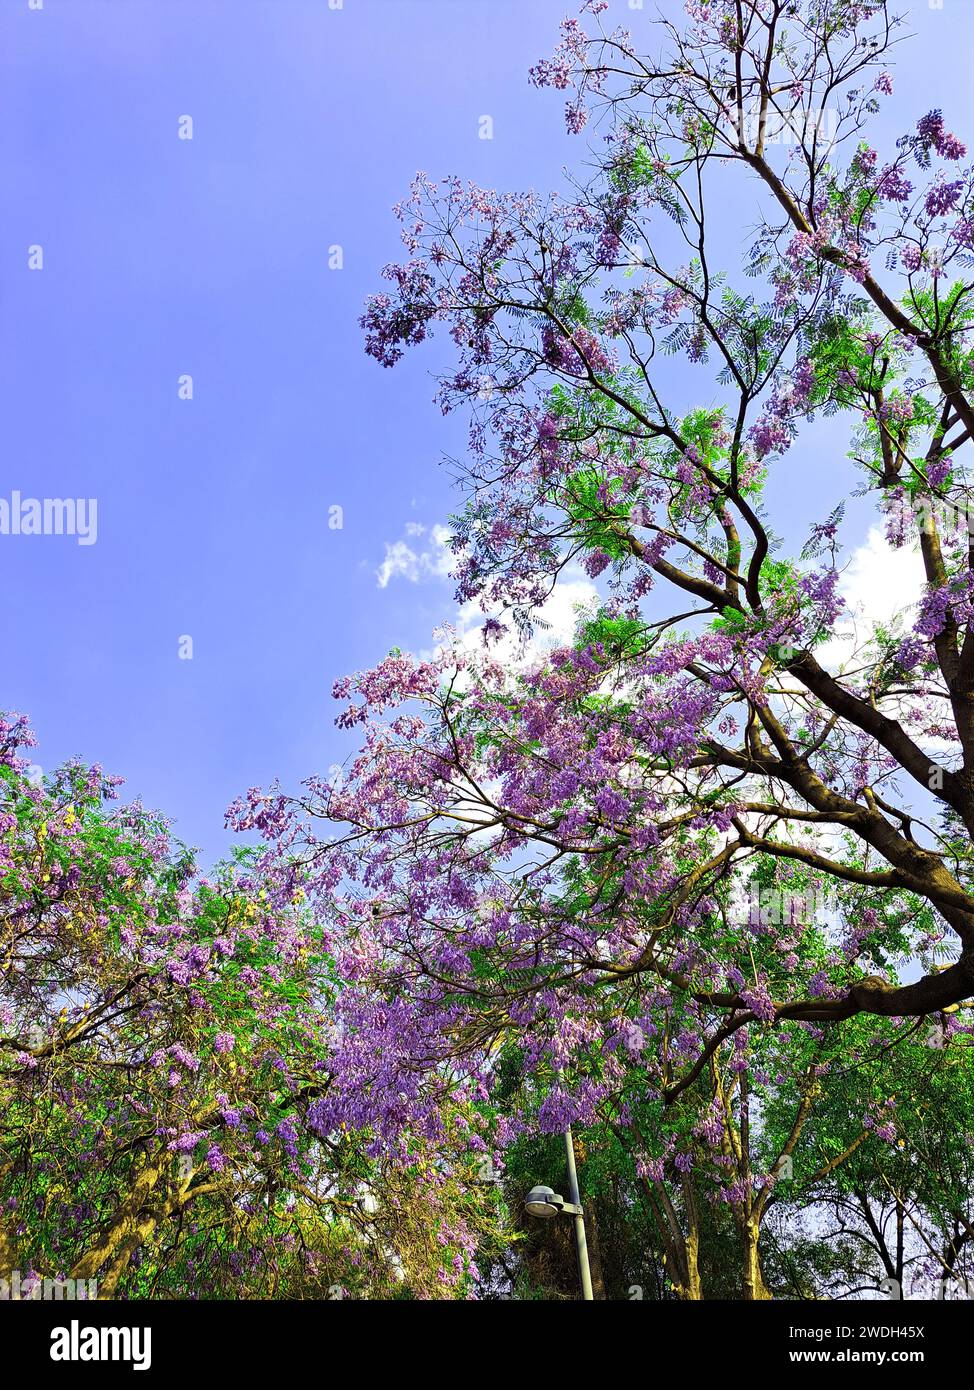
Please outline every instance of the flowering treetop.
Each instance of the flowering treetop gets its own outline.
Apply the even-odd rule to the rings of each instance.
[[[901,1019],[946,1009],[974,993],[974,917],[969,838],[974,828],[974,636],[970,623],[969,493],[960,450],[972,436],[972,175],[963,144],[933,110],[884,153],[868,142],[869,122],[894,91],[889,63],[898,25],[883,0],[693,0],[685,25],[663,24],[667,56],[651,59],[627,32],[602,30],[599,3],[564,24],[556,54],[533,69],[535,83],[570,92],[568,126],[581,131],[591,110],[602,124],[595,174],[563,195],[503,194],[420,175],[399,211],[407,255],[363,314],[368,351],[386,366],[442,325],[454,342],[457,366],[440,382],[442,408],[471,410],[466,509],[455,525],[460,598],[482,604],[488,645],[512,625],[524,632],[565,566],[579,562],[603,585],[603,607],[583,620],[574,643],[520,669],[449,646],[427,663],[398,654],[337,688],[347,725],[363,724],[364,748],[338,786],[312,781],[300,802],[256,792],[234,812],[241,827],[271,822],[284,876],[300,863],[322,895],[340,895],[340,932],[362,980],[344,1003],[403,1084],[420,1062],[442,1068],[462,1057],[471,1085],[487,1088],[493,1049],[518,1035],[526,1067],[575,1068],[574,1106],[620,1084],[620,1030],[671,1100],[741,1031],[766,1024],[820,1026],[864,1013]],[[894,543],[918,545],[927,580],[910,631],[876,630],[848,656],[834,656],[843,494],[854,485],[871,498]],[[768,477],[794,464],[800,432],[828,414],[849,420],[848,486],[823,502],[799,555],[784,554],[767,501]],[[750,922],[740,906],[741,883],[757,872],[836,894],[838,917]],[[739,283],[715,257],[714,205],[743,183],[764,200]],[[924,963],[918,978],[901,983],[896,962],[911,953]],[[683,355],[686,386],[675,392],[664,358]],[[317,819],[339,824],[334,839],[320,837]]]

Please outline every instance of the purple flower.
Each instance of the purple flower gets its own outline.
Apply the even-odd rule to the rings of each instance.
[[[218,1145],[212,1144],[207,1152],[207,1164],[213,1172],[219,1173],[223,1172],[227,1161],[226,1157]]]
[[[281,1138],[286,1152],[292,1157],[296,1154],[298,1133],[291,1119],[287,1118],[279,1123],[276,1129],[276,1134]]]
[[[927,151],[934,147],[941,157],[948,160],[956,160],[963,157],[966,152],[966,146],[952,134],[945,130],[941,111],[937,108],[921,118],[917,125],[917,136],[923,149]]]
[[[925,208],[928,215],[932,218],[942,216],[955,207],[963,186],[963,180],[958,180],[948,183],[939,176],[926,195]]]
[[[183,1153],[191,1152],[204,1136],[205,1131],[191,1131],[180,1135],[167,1146],[169,1151]]]
[[[912,185],[906,178],[898,165],[888,165],[882,170],[876,185],[876,193],[880,200],[890,202],[906,202],[912,192]]]

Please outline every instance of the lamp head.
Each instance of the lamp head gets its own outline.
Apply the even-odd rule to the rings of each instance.
[[[527,1195],[524,1205],[526,1210],[530,1215],[543,1219],[549,1219],[559,1214],[563,1205],[563,1198],[548,1186],[535,1185]]]

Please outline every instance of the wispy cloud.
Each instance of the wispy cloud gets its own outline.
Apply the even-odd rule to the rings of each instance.
[[[443,524],[435,524],[428,528],[419,522],[407,522],[404,531],[404,538],[385,544],[385,557],[376,571],[378,587],[384,589],[395,579],[403,579],[413,584],[428,579],[444,579],[449,577],[457,559],[450,548],[451,532]]]
[[[817,652],[818,659],[832,670],[837,670],[856,656],[870,639],[875,623],[890,628],[898,621],[905,635],[915,616],[916,606],[923,593],[924,577],[922,562],[918,550],[907,545],[897,549],[890,545],[881,527],[872,525],[862,543],[854,549],[839,582],[839,593],[846,603],[829,640]]]
[[[538,609],[533,634],[526,644],[511,623],[498,640],[490,643],[491,656],[512,667],[533,664],[549,650],[571,644],[582,611],[589,611],[598,606],[599,594],[596,585],[578,568],[572,567],[559,578],[547,600]],[[473,600],[459,607],[454,626],[462,645],[469,649],[483,647],[483,627],[488,617]],[[499,612],[494,615],[506,626],[504,613]]]

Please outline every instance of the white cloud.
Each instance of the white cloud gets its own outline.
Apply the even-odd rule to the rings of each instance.
[[[405,533],[408,538],[385,543],[385,557],[376,572],[378,586],[384,590],[394,578],[402,578],[414,584],[428,578],[448,578],[457,558],[450,548],[451,533],[445,525],[435,524],[428,531],[428,544],[415,548],[408,541],[418,542],[427,532],[427,528],[418,522],[406,522]]]
[[[562,574],[549,597],[536,613],[538,621],[531,639],[525,644],[508,616],[499,610],[487,615],[473,599],[459,606],[450,622],[456,643],[468,650],[480,649],[483,643],[482,630],[489,616],[494,616],[509,629],[498,641],[491,641],[490,652],[495,659],[509,665],[524,666],[536,660],[547,650],[571,643],[581,608],[589,609],[598,604],[599,594],[595,585],[578,566],[573,566]],[[385,544],[385,557],[375,572],[379,589],[385,589],[397,578],[414,584],[433,579],[449,579],[458,559],[450,547],[452,533],[448,527],[439,523],[428,526],[416,521],[407,521],[402,538]],[[424,651],[421,656],[430,657],[431,651]]]
[[[866,620],[887,623],[898,614],[908,615],[922,595],[924,576],[922,561],[918,549],[906,545],[898,549],[891,547],[880,526],[872,526],[865,542],[856,549],[840,583],[840,590],[851,612]]]
[[[838,673],[845,663],[846,669],[856,669],[855,657],[867,645],[875,624],[891,627],[898,618],[897,630],[905,636],[915,622],[917,606],[923,594],[926,580],[921,554],[916,544],[893,548],[879,526],[872,526],[862,544],[854,550],[840,581],[839,590],[846,603],[832,636],[815,654],[827,669]],[[955,745],[949,740],[922,733],[911,716],[913,701],[904,700],[900,708],[888,701],[885,712],[899,718],[912,737],[933,757],[954,751]]]
[[[871,526],[863,543],[854,550],[839,582],[839,591],[846,605],[836,624],[832,637],[816,653],[819,661],[829,669],[836,670],[860,651],[871,635],[874,625],[878,623],[888,627],[899,617],[901,631],[906,632],[912,624],[915,608],[922,595],[925,576],[919,550],[906,544],[897,550],[889,544],[881,527]]]
[[[598,606],[599,594],[595,585],[580,569],[572,568],[559,579],[547,601],[539,608],[536,617],[540,619],[530,640],[525,645],[519,634],[502,612],[495,615],[509,630],[497,641],[491,641],[490,651],[493,658],[503,664],[524,666],[536,661],[545,651],[571,643],[581,610]],[[483,644],[482,629],[487,618],[475,601],[469,601],[459,609],[455,623],[456,632],[461,644],[468,649],[479,649]]]

